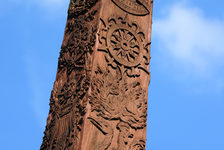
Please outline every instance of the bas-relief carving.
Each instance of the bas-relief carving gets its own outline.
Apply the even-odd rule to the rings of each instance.
[[[147,1],[149,0],[112,0],[117,6],[126,12],[131,14],[140,16],[144,16],[149,14],[151,9],[150,8],[148,3]]]
[[[140,79],[135,77],[139,77],[141,71],[142,71],[149,75],[148,67],[150,59],[150,53],[149,51],[150,43],[146,42],[145,35],[137,23],[128,20],[126,14],[126,18],[114,16],[109,18],[106,21],[101,18],[102,27],[98,33],[99,45],[98,52],[105,52],[105,59],[107,66],[99,66],[95,73],[91,79],[91,91],[89,99],[89,102],[91,106],[91,112],[88,118],[93,125],[105,136],[104,140],[95,144],[94,150],[145,150],[145,138],[143,133],[146,127],[147,109],[147,101],[146,90],[142,90]],[[141,7],[134,5],[136,1],[130,1],[126,5],[133,6],[128,12],[136,15],[145,15],[149,13],[146,7]],[[125,1],[115,1],[117,5],[121,2],[124,4]],[[110,72],[109,66],[115,71]],[[126,6],[121,9],[128,9],[128,6]],[[132,79],[127,82],[128,78],[132,78]],[[113,140],[116,140],[115,145]]]
[[[62,74],[66,74],[66,79],[65,83],[62,87],[58,87],[52,91],[50,103],[50,111],[41,150],[55,149],[56,150],[66,149],[71,150],[78,150],[78,146],[81,138],[80,134],[83,128],[84,117],[86,113],[87,98],[86,97],[90,86],[91,90],[88,99],[91,106],[91,112],[88,119],[104,137],[101,141],[93,145],[93,150],[104,150],[108,149],[117,150],[145,150],[145,135],[137,135],[138,131],[145,130],[146,125],[147,107],[147,99],[146,90],[142,89],[140,80],[136,78],[131,83],[126,80],[128,77],[139,77],[142,70],[149,75],[148,67],[150,58],[149,53],[149,49],[150,43],[145,42],[145,35],[137,24],[128,20],[127,18],[117,17],[112,17],[105,21],[101,19],[103,26],[99,33],[99,42],[101,47],[97,50],[105,52],[105,60],[108,66],[104,68],[99,68],[91,75],[92,64],[89,58],[93,51],[92,47],[96,44],[97,21],[95,17],[97,10],[90,10],[96,4],[97,0],[71,0],[69,7],[68,21],[65,32],[65,37],[62,46],[59,59],[57,76],[60,78]],[[113,0],[120,8],[134,15],[148,15],[149,9],[142,0],[131,1],[117,0]],[[109,65],[116,73],[116,74],[110,72],[108,67]],[[115,146],[112,142],[114,139],[118,141]]]
[[[108,65],[112,67],[117,72],[114,74],[109,71],[107,66],[104,70],[99,67],[98,68],[91,80],[91,91],[89,99],[89,103],[91,104],[91,113],[88,118],[95,127],[105,136],[104,140],[95,144],[94,150],[104,150],[108,149],[115,150],[145,150],[145,140],[144,136],[137,136],[136,131],[144,129],[146,125],[147,105],[146,91],[141,88],[140,80],[136,79],[131,83],[126,80],[127,77],[140,77],[140,69],[149,75],[148,68],[150,58],[149,53],[149,49],[150,43],[145,42],[145,35],[141,30],[137,23],[131,22],[126,18],[118,17],[110,17],[107,22],[101,18],[102,28],[99,33],[99,40],[100,46],[97,50],[105,52],[105,59]],[[136,15],[145,15],[149,14],[149,8],[143,5],[147,3],[142,3],[135,1],[131,1],[113,0],[113,2],[126,12]],[[114,145],[112,142],[115,137],[118,143]],[[118,131],[118,136],[113,134]],[[116,127],[112,126],[116,123]]]
[[[89,89],[90,81],[89,77],[85,75],[79,76],[81,75],[77,75],[74,79],[70,80],[67,81],[64,85],[59,91],[55,93],[53,90],[52,95],[50,102],[51,109],[50,110],[50,115],[51,119],[48,123],[46,127],[45,134],[41,148],[41,150],[52,149],[60,150],[65,148],[69,149],[73,149],[79,138],[78,137],[79,132],[82,130],[83,117],[85,114],[85,105],[86,101],[84,98],[88,89]]]
[[[104,150],[108,149],[121,150],[137,149],[139,147],[144,147],[144,140],[140,140],[134,133],[138,130],[142,130],[146,127],[147,107],[147,100],[146,91],[141,88],[140,82],[136,80],[132,83],[128,83],[125,79],[120,80],[119,72],[115,75],[111,74],[109,69],[103,70],[99,67],[98,68],[91,80],[91,91],[89,99],[89,103],[91,104],[91,113],[88,118],[91,122],[101,133],[105,135],[104,141],[95,144],[94,150]],[[112,147],[111,142],[115,137],[114,133],[117,129],[119,133],[117,140],[117,147]],[[112,124],[116,124],[117,125],[112,127]],[[135,142],[139,140],[141,142]]]
[[[94,10],[89,13],[80,16],[75,18],[70,18],[72,19],[68,20],[67,27],[65,31],[66,37],[67,37],[65,41],[63,42],[62,47],[60,54],[58,69],[60,70],[67,69],[67,74],[69,74],[73,71],[82,69],[87,66],[87,69],[90,69],[87,58],[88,58],[88,55],[92,54],[93,50],[92,48],[95,44],[95,41],[96,37],[95,37],[97,29],[96,26],[97,26],[96,22],[93,22],[95,16],[98,10]]]
[[[145,42],[145,35],[137,24],[133,22],[131,22],[125,18],[119,17],[111,17],[106,22],[102,19],[101,18],[102,26],[103,26],[98,35],[99,35],[99,40],[100,46],[97,50],[106,52],[105,58],[108,63],[108,65],[115,69],[121,70],[120,71],[122,75],[126,74],[130,77],[138,77],[140,74],[140,69],[148,74],[149,74],[147,67],[149,64],[150,59],[149,50],[150,43]]]
[[[69,15],[77,16],[85,13],[99,1],[97,0],[70,0],[70,3],[68,11],[69,11]]]
[[[96,39],[97,24],[95,16],[97,14],[97,10],[89,10],[92,8],[96,1],[90,1],[86,2],[86,5],[81,5],[84,1],[72,1],[69,8],[69,13],[66,27],[65,32],[64,40],[62,46],[58,63],[57,77],[60,83],[57,83],[56,87],[52,91],[50,102],[50,109],[46,129],[44,133],[43,142],[40,149],[43,150],[60,150],[64,149],[71,150],[79,150],[78,146],[80,141],[80,134],[82,130],[83,126],[84,116],[86,112],[86,104],[87,102],[86,95],[90,85],[91,67],[91,60],[90,58],[93,51],[93,46],[95,45]],[[73,2],[79,3],[81,7],[73,8]],[[86,11],[78,11],[82,9]],[[64,80],[62,84],[60,80]]]

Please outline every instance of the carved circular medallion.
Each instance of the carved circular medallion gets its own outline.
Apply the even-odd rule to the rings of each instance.
[[[109,52],[117,62],[124,65],[125,66],[130,67],[138,65],[141,61],[143,56],[142,52],[143,50],[142,44],[140,44],[140,38],[134,30],[130,27],[126,25],[120,24],[122,25],[116,25],[109,29],[107,36],[107,43],[109,51]]]
[[[123,10],[131,14],[136,15],[145,15],[149,14],[150,9],[149,11],[147,0],[112,0],[115,4]]]
[[[103,19],[101,19],[103,27],[100,31],[98,35],[99,35],[99,42],[100,44],[97,50],[106,52],[105,58],[109,66],[110,66],[114,69],[118,69],[122,74],[122,77],[125,73],[126,74],[130,77],[136,77],[140,75],[140,70],[142,70],[149,74],[148,70],[145,69],[149,64],[150,57],[149,52],[149,48],[150,43],[146,43],[145,38],[145,34],[142,32],[140,27],[134,22],[129,22],[127,18],[119,17],[114,16],[116,17],[110,17],[106,23]]]

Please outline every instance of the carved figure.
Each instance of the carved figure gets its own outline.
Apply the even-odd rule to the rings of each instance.
[[[139,26],[135,23],[133,22],[128,22],[128,20],[121,17],[112,17],[110,18],[109,18],[107,23],[103,20],[101,19],[104,28],[100,31],[99,36],[99,41],[101,45],[101,47],[97,50],[106,52],[106,56],[105,57],[108,63],[111,67],[115,69],[118,68],[122,74],[122,76],[126,73],[128,76],[133,77],[139,76],[140,72],[139,70],[142,70],[149,74],[149,72],[146,68],[147,65],[149,65],[149,61],[150,59],[148,47],[149,47],[150,43],[145,43],[145,35],[144,33],[139,30],[141,30]]]
[[[117,120],[118,122],[117,128],[120,132],[119,135],[118,146],[118,150],[128,149],[130,142],[126,139],[130,138],[131,142],[134,138],[132,133],[128,133],[129,129],[137,130],[142,129],[146,126],[147,108],[147,103],[146,92],[141,87],[139,82],[135,82],[128,84],[124,79],[120,81],[118,75],[114,76],[108,71],[102,71],[99,67],[95,75],[92,79],[91,86],[91,93],[89,98],[89,102],[91,105],[91,113],[89,119],[106,137],[108,139],[107,142],[112,140],[113,135],[113,131],[109,125],[111,121]],[[111,143],[109,143],[104,147],[109,147]],[[101,146],[98,150],[105,150]]]

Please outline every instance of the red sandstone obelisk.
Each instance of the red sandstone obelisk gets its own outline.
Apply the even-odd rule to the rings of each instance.
[[[149,67],[150,59],[151,25],[152,19],[152,0],[71,0],[68,12],[68,18],[60,54],[56,79],[51,95],[50,102],[50,109],[41,149],[42,150],[141,150],[145,150],[146,134],[147,102],[148,86],[150,79]]]

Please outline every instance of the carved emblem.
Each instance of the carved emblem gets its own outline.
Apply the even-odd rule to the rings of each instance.
[[[115,4],[123,10],[131,14],[136,15],[142,16],[147,15],[151,12],[150,11],[149,5],[147,1],[148,0],[112,0]]]
[[[99,42],[102,46],[97,50],[101,51],[105,51],[106,53],[106,57],[105,57],[109,65],[116,69],[118,67],[122,74],[122,77],[125,72],[128,76],[132,77],[139,76],[139,70],[142,70],[149,74],[149,72],[146,68],[147,65],[149,65],[149,61],[150,59],[148,47],[149,47],[150,43],[145,43],[145,37],[144,33],[140,31],[140,29],[137,24],[133,22],[131,23],[127,22],[126,20],[121,17],[111,17],[113,18],[109,18],[107,23],[106,23],[101,19],[102,22],[104,26],[99,35]]]

